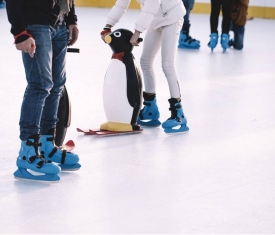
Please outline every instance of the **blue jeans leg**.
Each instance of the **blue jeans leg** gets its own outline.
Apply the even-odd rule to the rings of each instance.
[[[182,28],[183,31],[189,31],[190,25],[189,17],[190,13],[193,8],[195,0],[182,0],[185,8],[186,9],[186,13],[184,17],[184,22]]]
[[[243,26],[239,26],[233,23],[232,24],[232,30],[234,33],[234,38],[233,47],[238,50],[242,50],[243,48],[244,37],[245,27]]]
[[[66,80],[65,63],[65,59],[68,39],[67,30],[65,25],[59,26],[54,28],[50,26],[38,25],[29,25],[27,29],[28,31],[33,37],[36,43],[36,50],[34,58],[32,58],[26,53],[22,53],[23,61],[28,85],[24,97],[21,108],[20,123],[20,139],[24,140],[28,139],[30,135],[45,133],[51,128],[55,128],[58,120],[57,115],[58,106],[61,93]]]

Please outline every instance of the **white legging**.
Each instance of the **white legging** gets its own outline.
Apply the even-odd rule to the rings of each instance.
[[[166,26],[160,28],[155,30],[151,27],[149,27],[145,36],[144,40],[143,51],[141,56],[140,63],[142,70],[144,80],[145,92],[148,93],[155,93],[156,83],[155,79],[155,75],[153,67],[153,63],[156,55],[161,47],[161,54],[162,68],[166,78],[169,86],[170,94],[171,98],[181,98],[180,87],[178,80],[178,76],[175,67],[175,63],[177,50],[177,46],[179,35],[182,25],[182,20],[179,20],[179,22]]]

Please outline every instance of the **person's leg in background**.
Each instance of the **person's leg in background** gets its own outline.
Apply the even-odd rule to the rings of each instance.
[[[233,39],[230,40],[228,44],[229,44],[229,48],[232,45],[234,49],[238,50],[242,50],[243,48],[244,39],[245,27],[247,20],[249,1],[250,0],[245,0],[241,1],[237,0],[230,0],[231,8],[231,15],[230,13],[231,18],[230,27],[230,31],[233,31],[234,34]]]
[[[189,17],[194,5],[195,0],[182,0],[185,8],[186,10],[186,14],[184,17],[184,22],[180,34],[178,47],[180,48],[195,49],[199,49],[200,47],[200,41],[193,38],[189,35],[190,27],[191,26],[190,22]]]
[[[233,48],[237,50],[241,50],[243,49],[244,35],[245,30],[245,26],[239,26],[235,24],[232,21],[231,26],[231,30],[233,31],[234,35],[234,39],[231,39],[229,42],[229,46],[233,46]]]
[[[221,38],[220,42],[223,49],[223,51],[224,53],[229,46],[228,44],[229,42],[229,34],[231,18],[231,0],[223,0],[221,6],[222,4],[222,31]]]
[[[211,32],[210,36],[210,40],[208,44],[208,45],[211,49],[213,52],[213,50],[216,46],[218,41],[218,26],[219,20],[220,8],[221,4],[220,0],[211,0],[211,5],[210,22],[210,28]]]

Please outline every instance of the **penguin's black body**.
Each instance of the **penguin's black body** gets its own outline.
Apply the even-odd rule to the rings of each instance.
[[[100,130],[116,131],[118,132],[139,130],[140,126],[137,123],[137,118],[141,107],[142,97],[142,81],[139,69],[132,54],[133,46],[130,42],[133,33],[126,29],[117,29],[105,37],[105,41],[109,44],[113,52],[113,56],[105,76],[103,90],[103,98],[104,108],[107,120],[108,121],[100,126]]]
[[[71,104],[69,96],[65,85],[62,92],[59,103],[58,112],[57,116],[59,120],[56,125],[56,131],[55,144],[58,146],[62,146],[67,132],[67,128],[70,126],[71,122]]]

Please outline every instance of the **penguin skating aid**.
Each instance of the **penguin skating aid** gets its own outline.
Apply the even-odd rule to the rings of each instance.
[[[119,135],[136,134],[141,133],[143,131],[142,129],[129,132],[121,132],[109,131],[97,129],[84,129],[76,128],[78,132],[84,133],[86,135],[94,135],[100,137],[115,136]]]
[[[64,145],[63,144],[61,148],[67,151],[68,152],[72,151],[75,147],[75,144],[73,140],[71,140],[67,141]]]
[[[112,58],[104,78],[103,93],[103,104],[107,122],[101,124],[99,129],[94,129],[82,130],[77,127],[77,131],[87,134],[92,134],[98,136],[108,136],[138,133],[143,131],[137,123],[138,115],[140,111],[142,96],[141,97],[142,89],[142,81],[138,66],[136,64],[135,59],[132,53],[133,46],[130,42],[133,33],[126,29],[117,29],[105,37],[105,42],[109,45],[113,52]],[[140,37],[139,42],[143,41]]]

